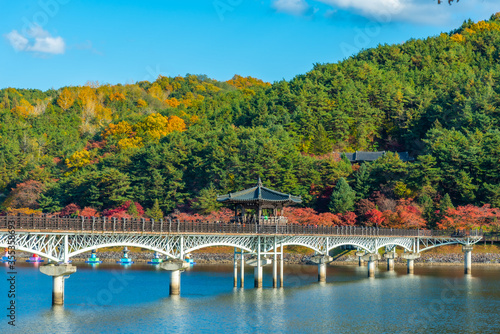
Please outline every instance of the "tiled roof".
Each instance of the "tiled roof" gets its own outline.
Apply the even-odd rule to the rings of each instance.
[[[348,159],[349,161],[353,162],[370,161],[374,161],[383,156],[386,154],[386,151],[371,152],[357,151],[354,153],[344,153]],[[402,161],[413,161],[414,159],[410,157],[408,152],[395,152],[399,157]]]
[[[260,177],[257,186],[237,192],[219,196],[217,198],[217,202],[246,202],[257,201],[278,202],[282,203],[287,202],[291,204],[294,203],[301,203],[302,201],[300,196],[294,196],[290,194],[286,194],[264,187],[261,182]]]

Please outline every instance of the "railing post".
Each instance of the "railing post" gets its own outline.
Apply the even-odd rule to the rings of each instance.
[[[160,233],[163,233],[163,218],[161,218],[160,221]]]
[[[168,218],[169,222],[169,233],[171,233],[171,228],[172,222],[170,217]]]
[[[116,217],[112,217],[113,227],[113,233],[117,232],[116,231]]]
[[[144,234],[145,230],[145,219],[143,218],[141,218],[142,226],[142,231]]]
[[[106,229],[105,228],[106,218],[107,217],[102,217],[103,221],[103,233]]]

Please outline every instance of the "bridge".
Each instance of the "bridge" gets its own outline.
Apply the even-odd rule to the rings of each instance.
[[[326,282],[326,265],[334,260],[329,255],[330,251],[340,246],[353,246],[358,250],[359,266],[367,262],[368,277],[375,277],[375,264],[382,259],[379,251],[383,249],[383,257],[387,262],[387,270],[393,271],[397,246],[405,250],[401,256],[407,260],[407,273],[414,274],[414,260],[420,257],[420,253],[439,246],[455,244],[463,245],[465,274],[471,274],[471,254],[473,246],[483,238],[482,230],[457,231],[435,230],[415,230],[344,226],[324,226],[289,224],[248,224],[200,221],[192,222],[185,222],[139,218],[135,219],[126,219],[99,217],[89,217],[63,218],[46,216],[18,216],[0,216],[0,246],[12,250],[34,253],[49,260],[49,264],[40,267],[41,272],[53,277],[53,304],[64,304],[64,280],[77,271],[76,267],[69,263],[70,259],[78,255],[98,248],[122,246],[140,247],[165,255],[169,259],[161,264],[162,269],[170,271],[170,295],[180,295],[180,274],[188,266],[184,260],[186,255],[196,250],[214,246],[227,246],[234,247],[234,287],[238,287],[238,263],[240,288],[244,286],[244,270],[245,262],[254,267],[254,287],[262,288],[262,267],[272,263],[273,267],[273,288],[283,287],[283,261],[284,247],[294,245],[304,246],[314,251],[313,262],[318,265],[318,282]]]

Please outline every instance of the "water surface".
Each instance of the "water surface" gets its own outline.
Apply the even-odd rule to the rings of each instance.
[[[374,280],[367,278],[366,267],[344,266],[327,267],[327,283],[317,283],[317,266],[285,265],[285,289],[272,289],[271,266],[264,268],[264,289],[253,289],[253,267],[246,268],[245,289],[233,288],[231,265],[196,265],[182,274],[181,297],[169,297],[169,273],[147,264],[135,264],[127,268],[113,264],[102,264],[96,267],[77,263],[78,271],[65,281],[65,307],[51,307],[52,278],[42,274],[32,264],[19,264],[17,278],[17,317],[15,331],[3,319],[0,328],[5,333],[140,333],[173,332],[196,333],[207,332],[266,333],[270,332],[287,333],[357,333],[361,332],[382,333],[500,333],[500,327],[500,267],[473,267],[472,277],[463,276],[463,267],[415,267],[415,275],[407,275],[404,266],[388,273],[381,265]],[[1,291],[4,308],[8,306],[6,295],[8,288],[6,280],[2,280]]]

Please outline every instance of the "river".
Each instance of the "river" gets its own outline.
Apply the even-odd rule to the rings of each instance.
[[[291,265],[285,266],[284,289],[272,289],[271,266],[264,269],[264,289],[253,289],[253,267],[246,268],[245,289],[232,288],[232,265],[196,265],[181,275],[181,297],[169,297],[169,273],[147,264],[135,264],[127,268],[112,264],[102,264],[97,267],[77,263],[78,271],[65,281],[65,307],[51,307],[52,278],[42,274],[32,264],[18,263],[16,279],[16,329],[7,324],[8,319],[3,314],[0,329],[2,333],[189,333],[215,332],[220,333],[487,333],[500,333],[500,267],[475,266],[471,277],[464,276],[462,266],[415,267],[415,275],[407,275],[405,267],[397,267],[395,272],[387,272],[381,265],[377,270],[375,279],[367,278],[367,267],[345,266],[330,266],[327,271],[327,283],[317,283],[317,266]],[[9,288],[4,278],[1,285],[2,310],[8,306],[7,292]]]

